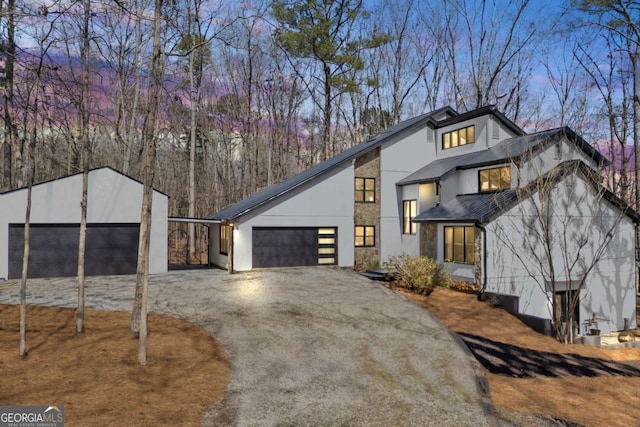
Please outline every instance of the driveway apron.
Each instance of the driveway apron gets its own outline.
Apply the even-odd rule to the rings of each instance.
[[[426,311],[385,287],[347,270],[321,267],[259,270],[231,275],[219,270],[174,271],[150,278],[149,310],[187,320],[208,330],[227,349],[232,365],[232,379],[223,401],[209,409],[202,421],[203,426],[233,425],[242,426],[430,426],[491,425],[490,408],[479,384],[476,363],[455,337]],[[135,283],[135,276],[87,277],[86,304],[92,309],[131,310]],[[28,303],[73,307],[77,293],[75,278],[31,279],[28,284]],[[0,282],[0,302],[17,304],[19,281]]]

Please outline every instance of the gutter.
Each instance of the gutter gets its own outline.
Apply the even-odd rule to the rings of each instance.
[[[482,269],[482,286],[477,298],[481,300],[482,296],[486,290],[487,284],[487,232],[484,224],[479,223],[481,222],[476,222],[475,226],[481,230],[483,234],[483,238]]]

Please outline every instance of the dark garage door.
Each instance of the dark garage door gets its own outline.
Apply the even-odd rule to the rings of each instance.
[[[324,264],[335,264],[335,252],[336,228],[319,228],[315,227],[305,228],[252,228],[252,244],[253,248],[252,263],[253,268],[272,267],[309,266]]]
[[[139,224],[88,224],[87,229],[85,259],[85,276],[105,275],[134,274],[136,270]],[[31,224],[30,229],[30,248],[28,277],[71,277],[77,275],[77,266],[79,231],[79,224]],[[24,224],[9,224],[9,264],[8,275],[10,279],[21,277],[24,242]]]

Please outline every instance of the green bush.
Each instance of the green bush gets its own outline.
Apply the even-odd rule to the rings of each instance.
[[[395,268],[399,280],[403,286],[410,290],[421,294],[428,295],[432,292],[435,287],[449,287],[451,280],[448,274],[438,262],[430,258],[421,256],[412,256],[404,254],[400,256],[391,258],[389,263]]]

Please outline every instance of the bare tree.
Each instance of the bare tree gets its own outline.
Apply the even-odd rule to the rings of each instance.
[[[152,78],[149,89],[142,136],[143,148],[142,156],[143,172],[143,196],[142,201],[135,298],[130,329],[133,333],[138,332],[139,340],[138,359],[141,365],[146,365],[147,357],[147,321],[149,274],[149,250],[154,177],[155,173],[157,120],[166,58],[164,54],[161,36],[163,17],[163,0],[155,0],[153,20],[153,35],[151,71]]]
[[[525,183],[515,191],[515,199],[505,199],[501,192],[496,195],[497,204],[503,209],[498,220],[493,222],[487,227],[495,237],[496,249],[504,263],[513,260],[508,272],[499,279],[505,283],[517,283],[524,287],[524,283],[534,282],[538,289],[537,294],[548,295],[554,336],[565,343],[573,343],[575,314],[581,298],[581,292],[593,281],[592,274],[597,271],[608,276],[610,264],[616,260],[615,247],[623,244],[618,240],[626,234],[621,225],[627,213],[631,212],[624,203],[600,184],[599,173],[577,159],[566,161],[552,168],[529,155],[525,161],[519,161],[511,167],[519,172],[517,180]],[[552,150],[562,146],[551,144]]]

